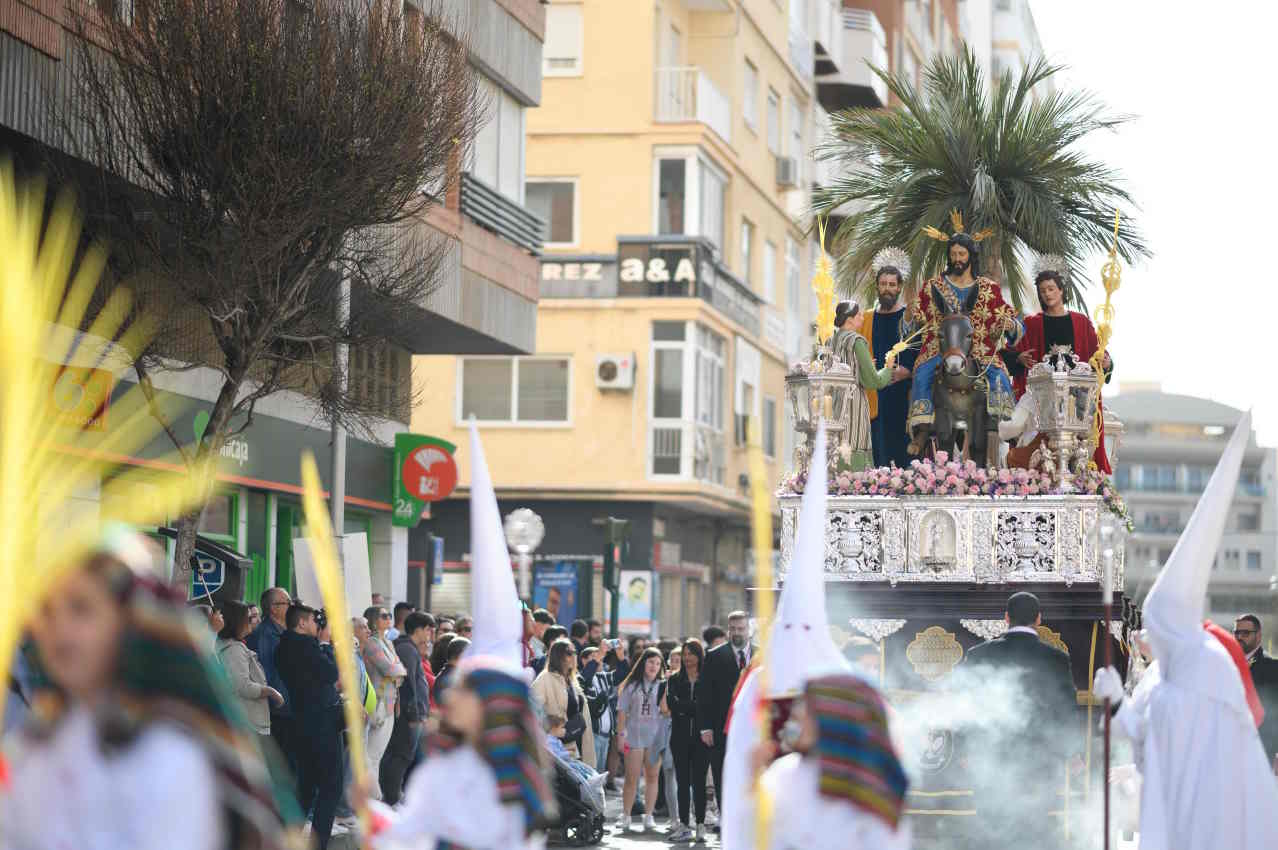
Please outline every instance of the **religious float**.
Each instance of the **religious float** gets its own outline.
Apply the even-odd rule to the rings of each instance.
[[[866,666],[877,673],[882,691],[896,708],[963,687],[955,674],[970,647],[1004,633],[1006,600],[1017,591],[1034,592],[1042,603],[1041,639],[1069,654],[1078,709],[1076,730],[1079,757],[1058,769],[1059,814],[1068,832],[1071,814],[1100,791],[1102,746],[1096,732],[1101,705],[1089,693],[1094,672],[1110,660],[1124,670],[1131,632],[1139,627],[1139,609],[1123,592],[1123,537],[1131,524],[1120,496],[1091,458],[1102,440],[1111,461],[1117,457],[1122,424],[1101,410],[1099,369],[1066,351],[1053,350],[1028,370],[1026,391],[1003,434],[1040,435],[1025,468],[991,465],[936,449],[904,468],[848,469],[842,441],[859,383],[826,340],[817,345],[811,359],[794,365],[786,379],[787,405],[797,433],[792,475],[782,482],[778,496],[781,518],[778,576],[782,584],[792,559],[805,476],[819,424],[828,432],[830,496],[827,508],[824,567],[827,608],[838,641],[877,650],[877,662]],[[942,721],[912,731],[917,756],[908,805],[921,846],[943,846],[965,816],[977,815],[962,734]],[[1120,269],[1113,254],[1101,273],[1107,295],[1097,336],[1109,340],[1110,296],[1119,286]],[[816,287],[824,314],[831,294]]]

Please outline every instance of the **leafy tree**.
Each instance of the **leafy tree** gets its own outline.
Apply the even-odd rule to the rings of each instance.
[[[890,109],[853,109],[832,116],[832,140],[818,149],[818,157],[838,162],[841,175],[815,193],[814,210],[818,215],[845,216],[834,240],[843,285],[852,292],[872,300],[871,261],[883,246],[898,245],[910,253],[919,281],[943,271],[946,245],[921,233],[926,225],[951,233],[950,211],[959,210],[969,233],[991,228],[994,234],[981,244],[981,273],[1005,284],[1017,309],[1022,309],[1032,285],[1017,260],[1032,251],[1065,256],[1076,283],[1086,280],[1080,262],[1092,252],[1106,250],[1112,245],[1115,208],[1124,210],[1118,240],[1119,253],[1128,263],[1149,252],[1127,213],[1134,204],[1115,169],[1086,157],[1078,148],[1079,141],[1096,131],[1116,129],[1129,118],[1108,115],[1101,103],[1088,92],[1062,91],[1040,94],[1062,68],[1039,59],[1017,76],[1006,70],[989,86],[974,55],[966,47],[959,57],[936,57],[925,69],[922,92],[902,76],[874,69],[901,105]]]

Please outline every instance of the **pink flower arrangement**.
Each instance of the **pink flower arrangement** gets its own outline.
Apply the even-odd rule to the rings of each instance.
[[[919,496],[1019,497],[1064,494],[1063,490],[1055,486],[1050,476],[1037,470],[980,467],[973,461],[958,462],[950,459],[946,452],[938,452],[933,460],[914,460],[906,469],[891,467],[839,472],[830,482],[830,495]],[[1109,509],[1131,529],[1131,521],[1126,506],[1109,477],[1093,468],[1083,475],[1076,477],[1073,494],[1100,495]],[[781,494],[802,494],[806,481],[806,473],[800,473],[783,480]]]

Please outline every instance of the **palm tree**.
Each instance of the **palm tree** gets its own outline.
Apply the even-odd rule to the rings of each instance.
[[[945,245],[921,233],[925,225],[951,232],[950,211],[960,211],[970,233],[990,227],[994,234],[981,244],[981,272],[1005,284],[1017,309],[1021,311],[1029,284],[1018,260],[1031,251],[1063,255],[1077,284],[1085,282],[1080,261],[1094,251],[1107,251],[1112,244],[1115,208],[1123,210],[1117,251],[1127,263],[1150,253],[1127,213],[1133,205],[1117,171],[1080,153],[1075,144],[1093,131],[1112,130],[1130,119],[1106,114],[1103,106],[1091,93],[1059,91],[1036,98],[1034,89],[1061,69],[1038,59],[1017,78],[1007,71],[994,79],[990,93],[975,55],[965,48],[961,56],[936,58],[925,70],[922,93],[903,77],[874,69],[901,104],[893,109],[853,109],[832,116],[832,140],[818,148],[817,157],[839,162],[841,175],[814,195],[815,214],[845,217],[835,236],[842,285],[853,294],[872,297],[871,260],[882,246],[898,245],[910,253],[918,281],[940,272],[945,265]]]

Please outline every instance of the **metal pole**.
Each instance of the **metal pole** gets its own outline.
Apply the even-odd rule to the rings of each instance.
[[[339,418],[334,416],[332,426],[332,459],[330,509],[335,539],[340,540],[344,535],[344,505],[346,486],[346,451],[347,433]],[[335,347],[334,355],[339,394],[346,395],[348,384],[349,351],[346,343],[338,343]],[[344,275],[340,287],[337,306],[337,317],[340,329],[343,334],[350,317],[350,279]]]
[[[1107,523],[1102,529],[1103,591],[1103,647],[1104,664],[1107,669],[1113,665],[1113,651],[1110,633],[1113,611],[1113,567],[1114,553],[1111,542],[1113,528]],[[1111,750],[1111,701],[1106,697],[1103,706],[1103,775],[1102,779],[1103,797],[1103,850],[1109,850],[1111,839],[1111,798],[1109,778]]]

